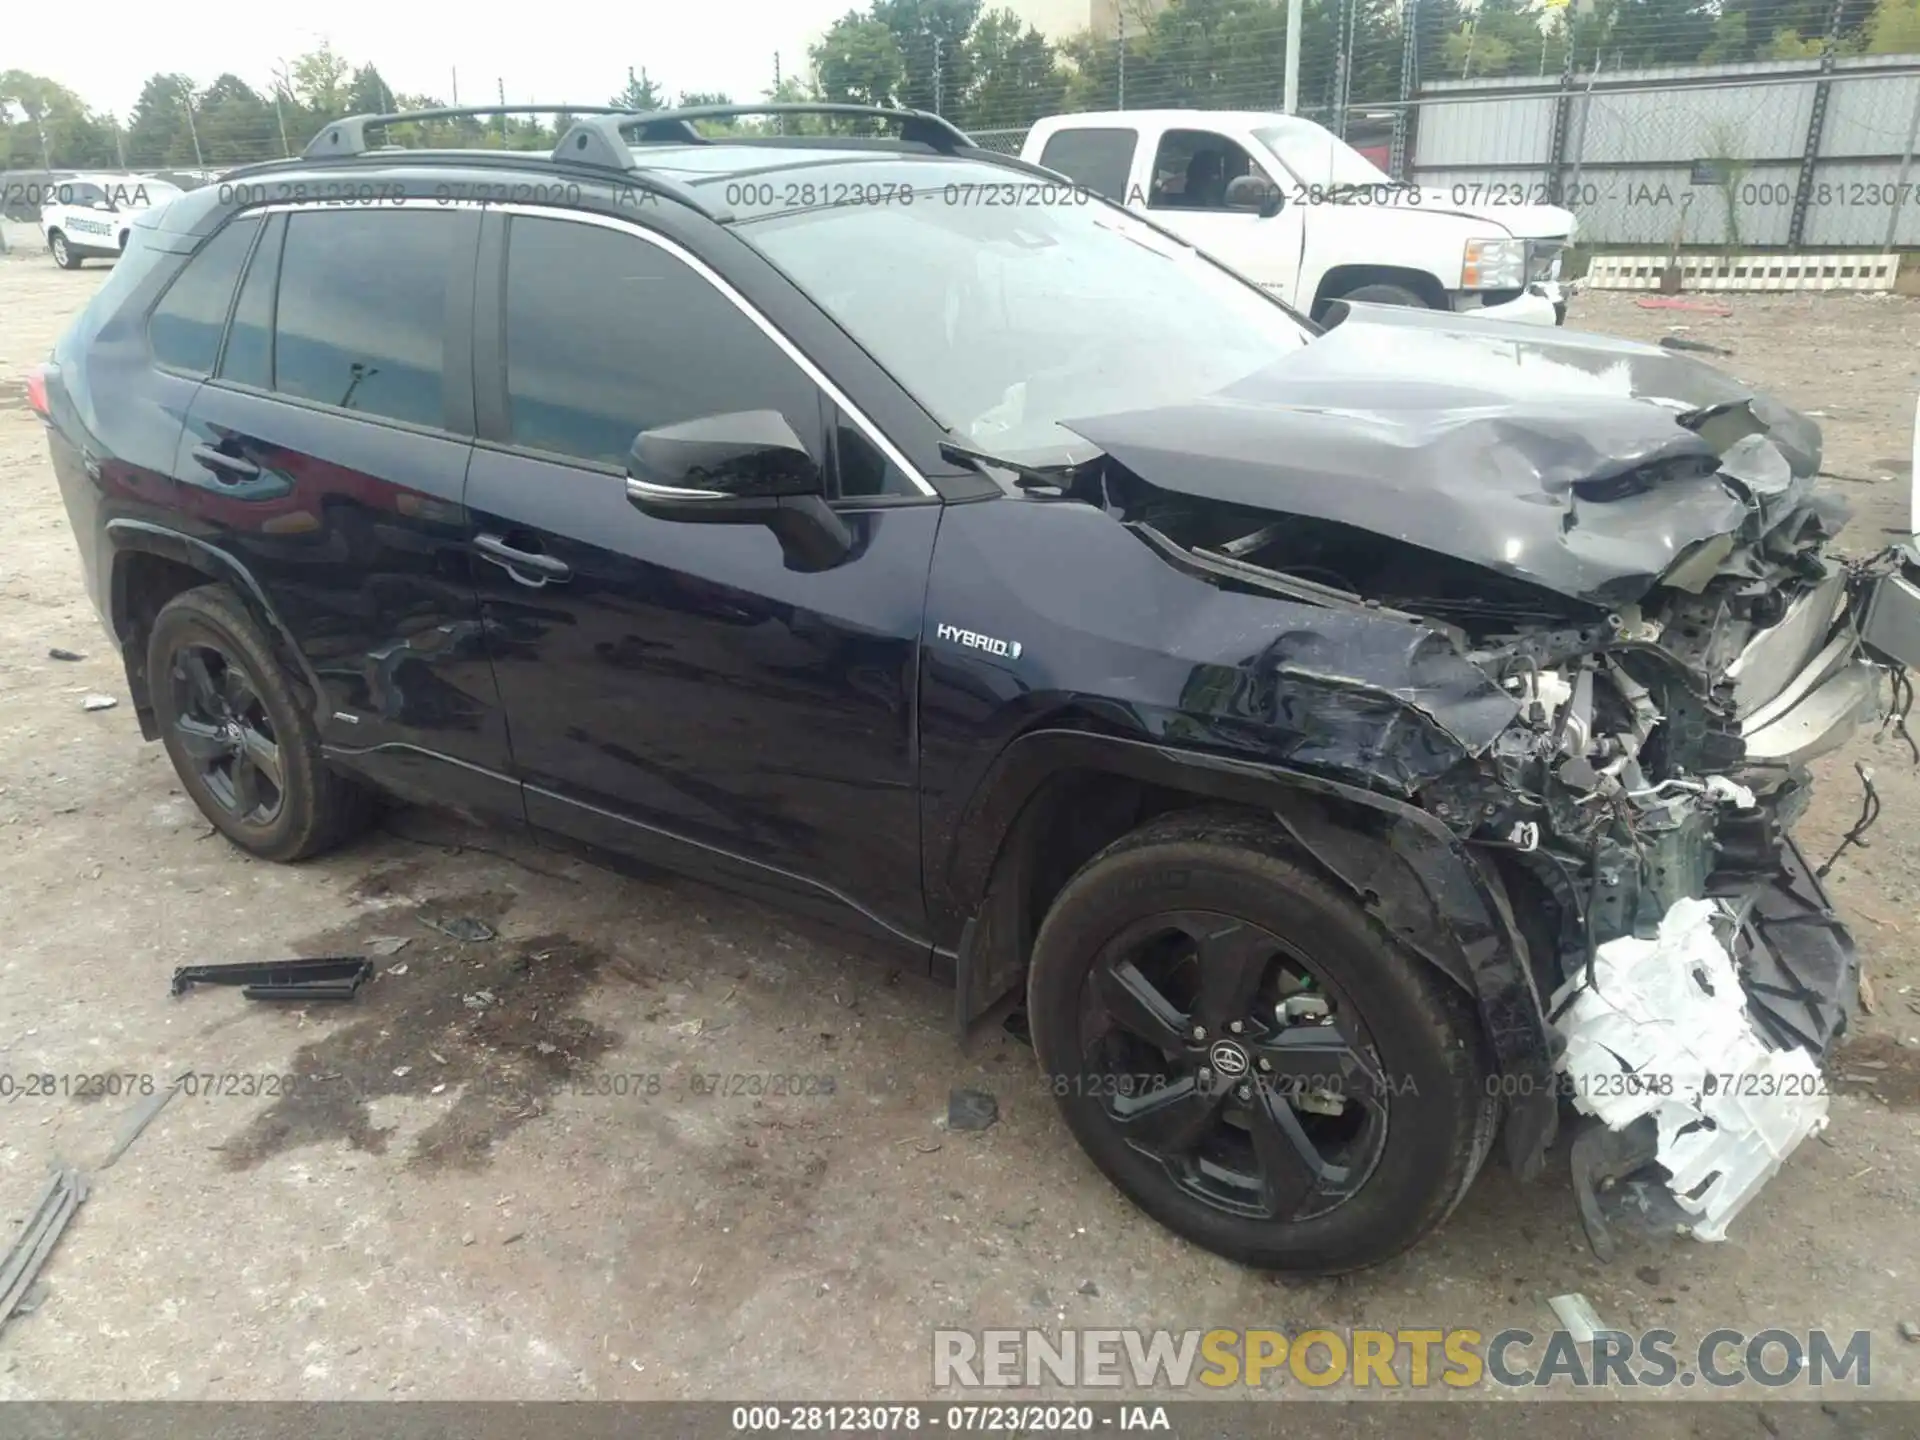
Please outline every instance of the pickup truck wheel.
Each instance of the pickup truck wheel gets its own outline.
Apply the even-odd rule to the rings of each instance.
[[[1464,1195],[1491,1146],[1499,1109],[1472,1003],[1456,986],[1382,935],[1352,898],[1314,872],[1275,825],[1258,817],[1201,812],[1164,817],[1113,844],[1070,879],[1044,921],[1033,951],[1027,1007],[1037,1057],[1067,1124],[1095,1164],[1149,1216],[1205,1248],[1250,1266],[1329,1275],[1378,1263],[1404,1251],[1441,1222]]]
[[[1416,292],[1400,285],[1388,283],[1375,283],[1361,286],[1337,298],[1355,302],[1405,306],[1417,308],[1429,308],[1426,301]]]
[[[80,268],[83,257],[73,250],[63,232],[54,229],[49,236],[49,248],[56,263],[61,268],[71,270]]]
[[[291,687],[269,640],[233,595],[218,585],[180,593],[159,612],[149,641],[148,666],[155,715],[163,740],[185,789],[209,821],[233,843],[255,855],[280,862],[302,859],[331,848],[363,825],[372,811],[368,792],[325,767],[313,721]]]

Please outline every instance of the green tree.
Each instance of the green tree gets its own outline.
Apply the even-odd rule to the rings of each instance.
[[[1632,68],[1690,63],[1716,40],[1716,14],[1712,0],[1611,0],[1604,44],[1608,65],[1613,68]]]
[[[353,70],[345,101],[347,112],[354,114],[370,114],[389,113],[394,102],[391,90],[374,66],[369,64]]]
[[[203,155],[208,165],[237,165],[276,157],[283,154],[276,117],[270,103],[238,77],[228,73],[219,77],[195,98],[195,121],[200,137]]]
[[[872,0],[871,17],[893,33],[906,74],[897,92],[898,102],[922,110],[957,109],[974,85],[973,55],[968,43],[983,9],[983,0]]]
[[[353,67],[332,49],[329,41],[323,40],[319,47],[298,57],[290,66],[290,81],[293,92],[299,102],[319,124],[347,113]]]
[[[810,51],[820,97],[831,102],[888,105],[896,103],[906,84],[905,63],[894,31],[879,21],[851,11],[834,24]]]
[[[751,118],[741,122],[741,128],[750,132],[799,135],[828,133],[826,121],[818,117],[786,117],[768,116]],[[775,86],[763,93],[768,103],[793,104],[816,102],[825,98],[810,78],[788,74]]]
[[[0,72],[0,133],[7,152],[0,167],[40,168],[44,163],[60,168],[103,167],[116,163],[116,129],[111,115],[95,115],[77,95],[52,80],[20,70]]]
[[[664,95],[643,67],[637,72],[630,66],[627,73],[627,86],[608,101],[610,105],[638,112],[653,111],[666,108]]]
[[[193,133],[185,107],[193,92],[190,79],[182,74],[155,74],[146,81],[132,111],[126,139],[128,162],[135,167],[181,166],[194,164]]]
[[[1866,54],[1907,54],[1920,53],[1920,0],[1879,0],[1867,24]]]
[[[983,15],[968,38],[969,64],[975,81],[959,113],[964,125],[975,128],[1023,126],[1063,109],[1068,82],[1052,44],[1036,29],[1020,20],[1012,11],[1002,9]]]

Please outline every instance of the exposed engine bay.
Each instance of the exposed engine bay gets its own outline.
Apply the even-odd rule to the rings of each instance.
[[[1567,1095],[1612,1140],[1574,1147],[1586,1214],[1594,1182],[1657,1158],[1703,1238],[1713,1239],[1799,1139],[1825,1122],[1825,1091],[1803,1077],[1786,1096],[1777,1074],[1811,1072],[1845,1028],[1859,982],[1852,942],[1788,831],[1808,803],[1809,764],[1877,720],[1920,761],[1904,722],[1913,696],[1905,665],[1920,658],[1920,589],[1900,578],[1902,551],[1848,562],[1830,548],[1847,510],[1816,487],[1821,439],[1812,422],[1696,362],[1644,346],[1386,311],[1354,318],[1316,343],[1311,377],[1268,371],[1199,404],[1073,423],[1102,453],[1091,466],[1104,504],[1172,563],[1221,583],[1364,614],[1436,637],[1495,685],[1511,709],[1487,725],[1487,697],[1436,667],[1393,693],[1460,744],[1461,757],[1437,773],[1400,772],[1412,800],[1454,832],[1502,887],[1523,934]],[[1716,1078],[1682,1042],[1704,1028],[1746,1069]],[[1717,1006],[1702,945],[1719,947],[1745,1004]],[[1857,766],[1865,797],[1855,840],[1878,808],[1869,766]],[[1727,1109],[1728,1090],[1773,1096]],[[1360,690],[1376,683],[1356,665],[1347,679]],[[1586,1215],[1598,1250],[1605,1227]]]

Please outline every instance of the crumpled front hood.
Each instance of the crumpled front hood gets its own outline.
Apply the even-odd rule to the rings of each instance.
[[[1177,405],[1063,422],[1128,470],[1161,490],[1282,514],[1339,522],[1472,563],[1584,602],[1611,607],[1635,602],[1685,551],[1718,535],[1764,532],[1804,503],[1819,465],[1820,435],[1814,423],[1698,360],[1634,342],[1402,308],[1355,305],[1349,319],[1296,354],[1209,396]]]

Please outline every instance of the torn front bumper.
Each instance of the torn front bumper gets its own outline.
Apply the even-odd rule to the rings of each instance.
[[[1653,1161],[1663,1167],[1667,1194],[1685,1225],[1699,1239],[1715,1242],[1803,1140],[1826,1124],[1828,1097],[1819,1059],[1847,1027],[1859,976],[1853,946],[1800,853],[1788,842],[1781,874],[1742,902],[1687,897],[1669,908],[1654,939],[1627,936],[1600,946],[1589,969],[1569,979],[1553,999],[1554,1027],[1564,1044],[1558,1063],[1575,1108],[1592,1118],[1572,1153],[1580,1210],[1595,1249],[1605,1259],[1613,1250],[1594,1188]]]

